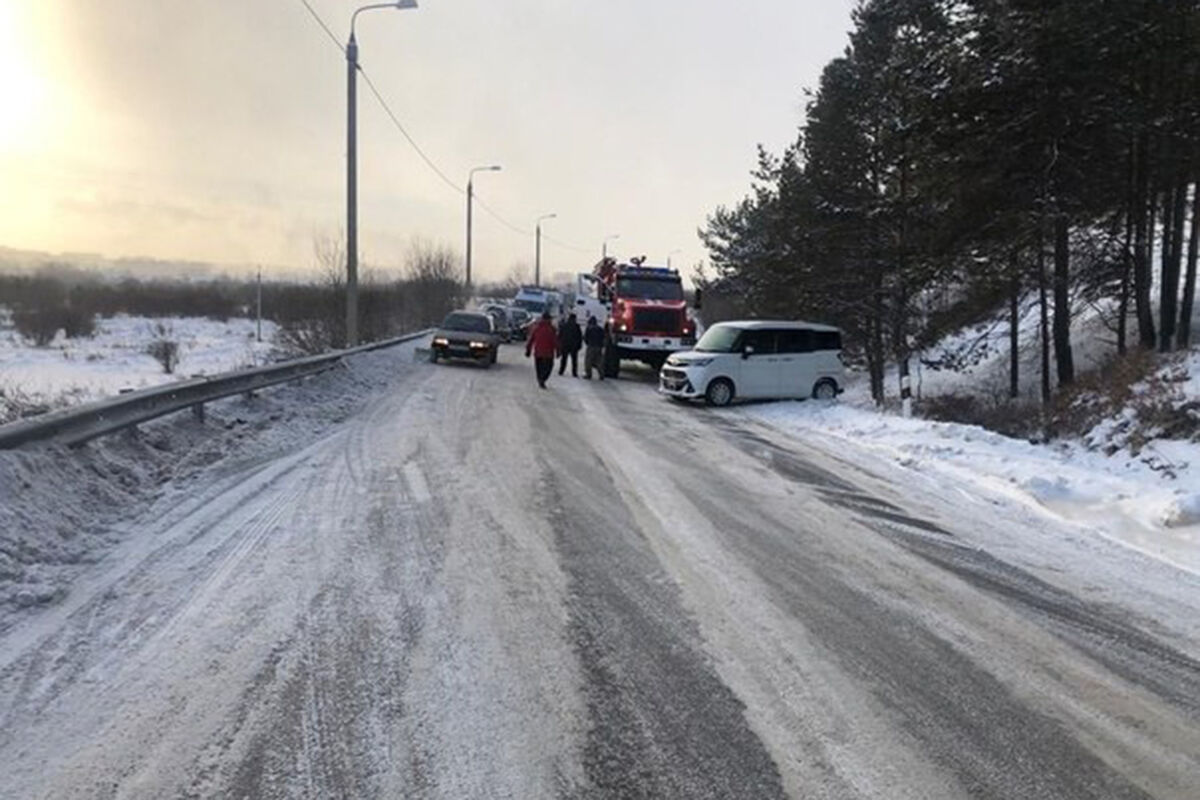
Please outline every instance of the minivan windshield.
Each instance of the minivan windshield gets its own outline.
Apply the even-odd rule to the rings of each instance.
[[[697,343],[694,349],[700,352],[732,352],[735,343],[741,331],[737,328],[718,324],[708,329]]]
[[[449,330],[484,333],[491,333],[490,318],[479,314],[453,312],[446,316],[442,324],[442,328]]]
[[[678,301],[683,299],[683,291],[681,283],[676,279],[666,279],[631,277],[622,277],[617,280],[617,292],[621,297],[641,299]]]

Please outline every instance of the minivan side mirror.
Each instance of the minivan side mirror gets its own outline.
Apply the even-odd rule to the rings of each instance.
[[[755,351],[754,347],[751,345],[744,346],[742,355],[743,359],[749,358]]]

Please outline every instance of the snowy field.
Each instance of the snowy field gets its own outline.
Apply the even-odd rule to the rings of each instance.
[[[222,322],[200,317],[155,319],[120,315],[98,319],[95,337],[64,339],[61,335],[45,348],[34,347],[9,325],[0,325],[0,423],[19,415],[22,408],[60,408],[200,374],[213,374],[262,364],[269,360],[277,327],[270,320],[262,323],[263,342],[256,341],[255,321],[238,317]],[[179,343],[179,364],[171,375],[145,350],[156,339],[169,339]]]

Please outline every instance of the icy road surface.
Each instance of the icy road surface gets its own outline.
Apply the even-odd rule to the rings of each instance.
[[[678,407],[655,395],[646,380],[590,382],[553,377],[550,391],[538,392],[528,363],[510,348],[495,369],[417,364],[398,349],[395,380],[358,414],[304,448],[213,479],[184,499],[140,516],[130,539],[80,578],[65,602],[30,615],[0,635],[0,797],[7,798],[826,798],[1179,798],[1200,797],[1200,587],[1196,577],[1132,554],[987,514],[956,493],[916,495],[825,444],[787,439],[737,412]]]

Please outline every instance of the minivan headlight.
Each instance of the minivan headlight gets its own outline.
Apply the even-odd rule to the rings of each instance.
[[[683,363],[683,367],[692,366],[702,367],[707,366],[713,362],[715,358],[707,358],[691,359]]]

